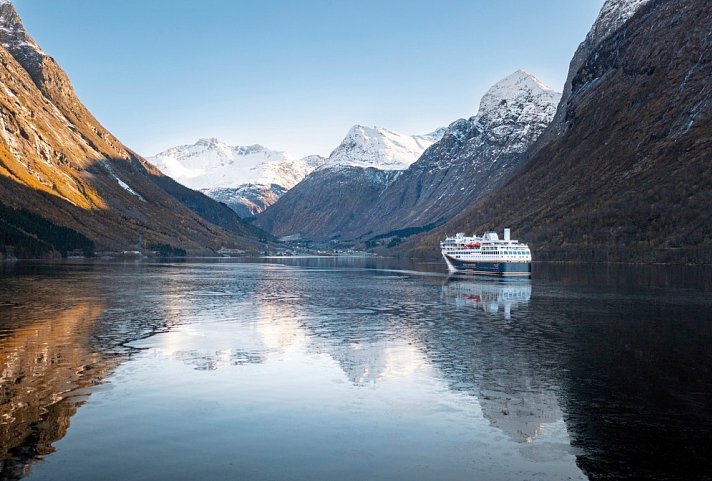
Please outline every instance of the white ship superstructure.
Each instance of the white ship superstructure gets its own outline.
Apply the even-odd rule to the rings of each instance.
[[[508,276],[529,276],[531,272],[531,252],[527,244],[511,239],[510,229],[504,229],[504,238],[500,239],[497,233],[489,232],[480,237],[476,235],[470,237],[461,232],[452,237],[448,237],[440,243],[442,254],[451,272],[461,271],[487,275]]]

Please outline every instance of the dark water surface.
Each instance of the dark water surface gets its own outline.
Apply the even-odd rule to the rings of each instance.
[[[440,265],[407,265],[372,259],[289,259],[247,263],[116,263],[6,264],[0,268],[0,479],[73,480],[413,480],[712,479],[712,270],[700,268],[536,265],[533,280],[504,282],[445,276]]]

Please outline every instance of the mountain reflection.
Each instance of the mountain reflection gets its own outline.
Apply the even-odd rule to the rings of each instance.
[[[561,421],[563,417],[554,380],[546,367],[552,364],[546,352],[554,352],[545,346],[546,340],[536,339],[536,333],[527,326],[527,310],[513,320],[513,315],[529,305],[532,295],[532,284],[528,281],[503,282],[489,279],[483,280],[461,276],[451,276],[442,285],[443,300],[459,309],[472,308],[467,318],[458,317],[459,322],[438,324],[423,331],[421,338],[432,355],[432,360],[453,389],[467,392],[479,400],[484,418],[515,442],[530,443],[541,434],[544,425]],[[543,342],[539,349],[534,346]]]
[[[510,324],[515,313],[529,304],[533,291],[528,281],[507,283],[463,277],[448,278],[441,286],[442,304],[438,303],[437,293],[433,290],[440,278],[425,278],[415,282],[405,282],[407,275],[381,275],[375,282],[383,295],[377,295],[372,286],[354,285],[348,288],[348,296],[325,289],[305,322],[312,350],[326,353],[337,362],[350,381],[356,385],[374,384],[394,377],[408,376],[419,371],[430,372],[437,370],[453,391],[469,393],[480,405],[484,416],[491,424],[517,443],[530,442],[542,433],[542,426],[562,421],[563,416],[554,385],[545,366],[552,364],[544,352],[533,348],[531,333],[522,330],[523,323]],[[332,316],[319,316],[320,311],[329,311]]]
[[[182,319],[192,319],[192,323],[153,340],[152,344],[163,356],[178,360],[200,371],[212,371],[228,367],[263,363],[272,358],[304,348],[307,343],[306,333],[300,323],[303,316],[300,298],[293,295],[297,284],[288,277],[281,278],[279,271],[275,271],[274,266],[253,266],[251,279],[240,279],[230,286],[223,286],[222,291],[195,292],[188,288],[195,279],[172,289],[170,299],[166,299],[164,305],[166,320],[174,320],[170,324],[176,326],[182,323]]]
[[[137,282],[136,272],[141,270],[141,266],[123,266],[121,274],[100,274],[90,265],[73,265],[51,266],[18,264],[3,266],[0,278],[0,480],[16,480],[29,475],[33,463],[54,451],[53,444],[65,436],[72,417],[92,392],[90,388],[102,383],[119,365],[138,350],[127,345],[129,341],[148,337],[168,329],[177,319],[167,319],[157,298],[165,296],[164,276],[143,272],[143,277]]]
[[[327,351],[332,358],[337,362],[349,381],[358,386],[377,383],[385,380],[409,375],[428,366],[427,356],[415,346],[406,344],[383,341],[362,343],[342,344],[329,344],[321,346],[322,350]]]
[[[23,315],[16,309],[0,309],[0,315],[4,319],[0,345],[0,479],[18,479],[28,474],[32,460],[53,452],[52,443],[64,437],[69,425],[69,421],[83,401],[80,389],[92,386],[100,382],[116,365],[115,360],[104,358],[89,346],[89,335],[102,311],[102,304],[80,303],[62,310],[40,310]]]

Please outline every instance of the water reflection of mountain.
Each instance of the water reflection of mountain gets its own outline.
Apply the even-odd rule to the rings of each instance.
[[[480,396],[485,417],[516,440],[537,432],[536,425],[563,417],[580,466],[591,479],[708,479],[712,466],[708,453],[712,448],[712,345],[710,297],[688,289],[692,285],[706,289],[708,281],[694,282],[666,269],[611,266],[547,266],[538,266],[540,276],[557,280],[553,284],[545,280],[533,281],[531,298],[511,310],[513,321],[503,322],[501,301],[497,316],[472,316],[468,325],[456,324],[459,334],[441,333],[437,325],[423,338],[429,352],[440,353],[432,358],[453,386]],[[458,306],[458,298],[479,295],[483,300],[488,291],[474,285],[453,289],[449,282],[443,289],[444,297]],[[512,418],[511,406],[515,400],[521,414]],[[490,299],[506,297],[489,292]]]
[[[491,280],[485,281],[479,281],[463,276],[450,276],[443,284],[442,288],[443,298],[459,307],[471,306],[486,313],[496,315],[501,311],[506,319],[510,319],[512,309],[529,303],[531,296],[531,285],[529,281],[499,282]]]
[[[529,323],[528,308],[532,295],[532,284],[528,281],[504,282],[451,276],[442,286],[442,296],[445,302],[457,308],[457,322],[438,323],[422,333],[421,339],[429,353],[437,353],[430,358],[454,389],[468,392],[479,399],[483,414],[492,424],[517,442],[530,442],[541,433],[542,426],[562,420],[563,415],[559,405],[557,381],[551,377],[556,371],[552,369],[551,353],[555,351],[555,340],[537,339],[537,326]],[[488,315],[476,315],[481,311]]]
[[[60,311],[35,312],[29,318],[24,316],[18,327],[13,329],[6,326],[18,323],[17,312],[0,311],[4,327],[0,343],[0,479],[19,479],[28,473],[31,460],[53,452],[52,443],[64,437],[70,420],[83,400],[78,390],[97,384],[115,367],[115,362],[95,353],[89,346],[89,335],[102,311],[102,305],[80,303]]]
[[[406,275],[381,273],[370,279],[362,274],[355,282],[342,281],[342,285],[320,284],[319,305],[304,307],[313,314],[306,316],[305,326],[314,349],[327,353],[336,360],[350,381],[357,385],[379,382],[393,375],[404,375],[426,367],[439,370],[451,389],[469,394],[478,399],[484,416],[497,428],[517,442],[530,441],[539,434],[542,426],[563,419],[557,396],[557,389],[547,369],[551,364],[541,343],[533,345],[525,322],[511,322],[517,311],[530,303],[532,287],[528,282],[504,283],[468,278],[449,279],[443,284],[440,278],[430,276],[414,281]]]
[[[193,274],[185,283],[189,287],[166,303],[165,311],[172,313],[166,317],[187,318],[192,320],[191,325],[172,331],[169,335],[151,339],[151,345],[163,355],[183,362],[197,370],[211,371],[229,367],[263,363],[272,358],[304,347],[307,342],[304,330],[300,324],[303,317],[302,301],[309,295],[303,283],[294,281],[300,277],[300,271],[272,265],[251,264],[241,266],[243,276],[235,277],[233,266],[214,266],[204,277]]]
[[[165,329],[171,322],[161,315],[161,305],[155,305],[155,298],[138,295],[146,286],[136,282],[134,275],[113,275],[110,283],[102,275],[90,273],[91,267],[69,265],[50,267],[30,265],[12,267],[14,276],[0,276],[0,480],[15,480],[27,476],[34,462],[53,451],[52,444],[64,437],[70,425],[70,420],[91,392],[90,388],[99,384],[124,360],[134,352],[126,343]],[[151,283],[150,274],[145,282]]]

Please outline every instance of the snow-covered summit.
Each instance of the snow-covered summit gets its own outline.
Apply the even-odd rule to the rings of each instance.
[[[225,203],[242,216],[256,214],[277,201],[279,197],[324,163],[326,159],[317,155],[308,156],[300,159],[294,158],[285,152],[272,150],[258,144],[246,146],[231,146],[215,138],[202,138],[194,144],[175,147],[147,159],[166,174],[185,186],[202,191],[212,198]]]
[[[427,148],[442,138],[446,129],[439,129],[429,134],[421,135],[410,135],[398,133],[384,128],[355,125],[349,131],[342,143],[332,152],[327,163],[322,167],[331,169],[348,166],[367,168],[371,167],[381,170],[404,170],[417,160]]]
[[[191,145],[185,145],[172,148],[147,159],[169,176],[192,189],[207,189],[236,187],[246,184],[256,184],[267,185],[276,184],[289,189],[320,164],[320,157],[313,156],[302,159],[295,159],[285,152],[272,150],[258,144],[247,146],[231,146],[215,138],[204,138]]]
[[[499,116],[498,113],[505,112],[509,115],[513,113],[520,115],[532,114],[537,115],[545,115],[553,104],[554,111],[562,95],[546,86],[533,75],[522,70],[518,70],[491,86],[481,100],[477,117]]]
[[[649,0],[607,0],[603,6],[596,21],[586,37],[586,42],[593,47],[619,28],[639,10],[643,6],[649,2]]]
[[[467,119],[456,120],[447,127],[442,140],[426,152],[416,165],[420,169],[448,169],[458,162],[463,161],[469,165],[474,163],[488,166],[504,156],[522,153],[533,143],[554,118],[561,95],[545,85],[533,75],[522,70],[517,70],[492,86],[482,97],[477,115]]]

